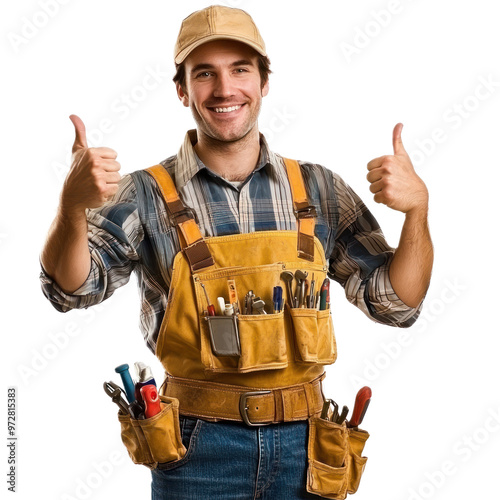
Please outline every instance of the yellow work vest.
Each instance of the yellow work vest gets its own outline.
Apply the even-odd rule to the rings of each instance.
[[[284,298],[286,287],[280,277],[282,272],[301,270],[307,272],[310,281],[313,273],[317,291],[327,275],[327,264],[322,244],[314,234],[315,210],[309,205],[298,161],[285,159],[298,223],[297,231],[268,231],[203,238],[190,210],[182,204],[172,179],[162,165],[157,165],[146,170],[156,181],[178,231],[182,249],[175,257],[167,304],[157,343],[156,354],[164,367],[167,376],[177,377],[250,387],[273,388],[308,382],[323,374],[323,366],[336,361],[336,345],[330,309],[294,308],[287,296],[284,311],[272,313],[273,286],[282,286]],[[266,304],[267,314],[238,315],[240,356],[217,356],[212,350],[207,313],[207,303],[205,291],[213,304],[220,295],[228,303],[228,280],[234,280],[239,303],[243,304],[245,294],[252,289]]]

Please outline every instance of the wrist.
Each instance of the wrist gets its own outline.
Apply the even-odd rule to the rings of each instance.
[[[428,211],[429,207],[429,198],[426,190],[425,193],[415,196],[414,201],[414,205],[404,213],[407,218],[427,218]]]
[[[59,202],[58,213],[63,219],[70,219],[86,217],[86,207],[76,202],[72,196],[67,193],[63,190],[60,196]]]
[[[58,209],[58,217],[62,222],[67,223],[74,224],[80,221],[86,221],[86,211],[85,207],[68,205],[61,202]]]
[[[408,218],[427,218],[428,212],[428,204],[424,204],[417,206],[410,209],[406,212],[405,213],[405,217]]]

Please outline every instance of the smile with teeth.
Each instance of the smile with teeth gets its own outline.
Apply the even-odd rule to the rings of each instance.
[[[242,107],[240,106],[242,105],[235,105],[237,106],[225,107],[219,107],[213,108],[214,111],[218,113],[226,113],[237,110]]]

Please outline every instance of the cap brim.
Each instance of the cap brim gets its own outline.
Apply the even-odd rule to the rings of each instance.
[[[266,52],[262,48],[262,47],[252,41],[240,36],[218,34],[214,34],[198,39],[194,42],[183,49],[174,59],[176,64],[181,64],[191,52],[199,46],[205,43],[215,40],[219,40],[224,39],[237,41],[245,44],[251,47],[263,56],[267,56]]]

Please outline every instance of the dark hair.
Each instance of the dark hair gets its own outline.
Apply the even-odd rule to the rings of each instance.
[[[271,63],[269,58],[258,53],[258,67],[260,75],[261,81],[261,87],[263,87],[267,82],[269,78],[269,74],[272,73],[270,66]],[[185,65],[183,61],[181,64],[176,64],[176,73],[173,79],[174,83],[179,83],[182,89],[185,91],[186,77]]]

